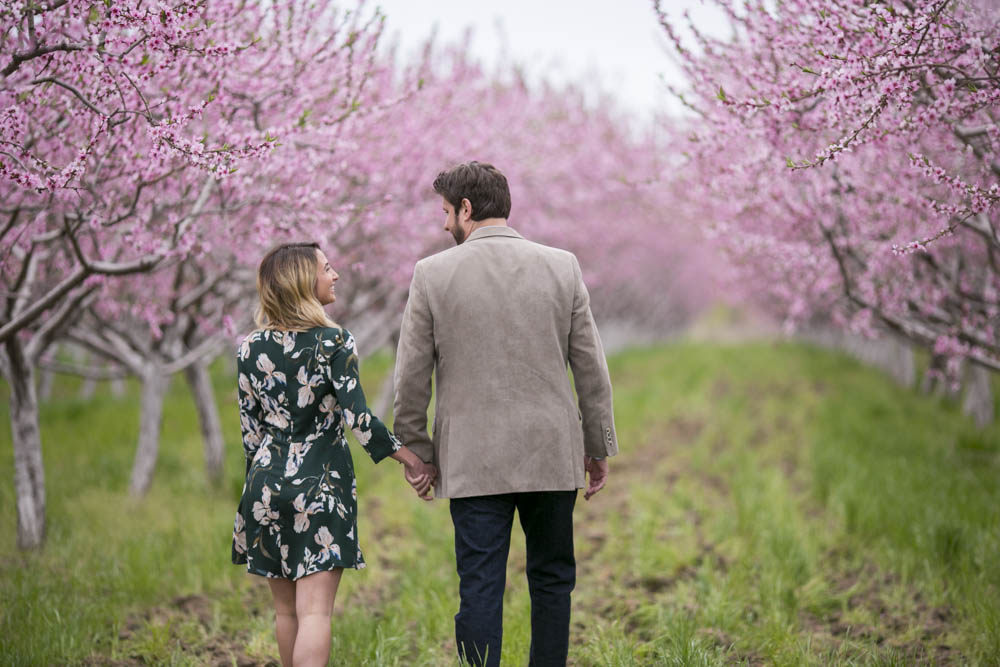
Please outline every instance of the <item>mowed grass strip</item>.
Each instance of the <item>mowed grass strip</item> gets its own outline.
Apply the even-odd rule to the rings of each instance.
[[[844,664],[994,663],[1000,652],[1000,558],[997,479],[1000,430],[978,431],[952,407],[900,389],[882,375],[833,353],[791,344],[710,345],[681,343],[621,353],[611,359],[622,455],[612,460],[610,486],[590,502],[577,501],[577,581],[570,662],[577,665]],[[126,492],[138,422],[136,391],[116,400],[103,391],[89,402],[74,399],[76,382],[62,379],[42,415],[49,509],[48,543],[40,553],[18,553],[12,477],[0,482],[0,662],[7,664],[266,664],[277,656],[267,588],[229,562],[231,523],[244,472],[232,378],[222,364],[214,375],[227,441],[227,476],[222,488],[211,488],[205,478],[194,407],[179,377],[169,395],[156,480],[147,498],[135,501]],[[374,466],[356,446],[361,519],[360,534],[369,569],[345,574],[332,629],[334,665],[455,665],[452,620],[458,601],[451,528],[446,502],[423,503],[414,499],[394,461]],[[530,638],[522,540],[515,530],[505,604],[504,664],[524,664]],[[384,356],[363,363],[363,385],[373,394],[390,365]],[[0,465],[12,469],[12,449],[4,403]]]

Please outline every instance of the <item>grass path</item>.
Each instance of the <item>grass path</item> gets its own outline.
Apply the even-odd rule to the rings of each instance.
[[[996,664],[1000,651],[1000,429],[978,432],[952,408],[900,390],[883,377],[837,355],[797,345],[745,344],[733,347],[683,343],[622,353],[611,359],[622,455],[612,460],[610,486],[590,502],[578,501],[576,518],[579,573],[574,608],[571,662],[576,665],[853,664]],[[204,480],[193,406],[179,381],[168,399],[162,454],[152,491],[138,503],[126,495],[136,423],[135,402],[103,396],[80,403],[68,379],[42,414],[49,501],[49,542],[40,553],[17,553],[11,475],[0,483],[0,664],[269,664],[276,655],[266,587],[228,563],[229,535],[242,473],[232,380],[219,370],[217,390],[228,442],[227,479],[223,489],[210,489]],[[451,625],[458,598],[448,504],[414,501],[392,461],[374,467],[356,447],[361,518],[360,537],[370,568],[345,575],[333,625],[334,665],[455,665]],[[529,639],[522,539],[514,533],[505,604],[504,664],[524,665]],[[364,386],[375,389],[389,362],[377,357],[363,366]],[[0,432],[0,466],[12,469],[9,427]]]

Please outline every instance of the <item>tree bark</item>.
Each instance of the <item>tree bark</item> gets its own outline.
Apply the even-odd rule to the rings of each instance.
[[[994,398],[991,383],[991,371],[976,364],[970,364],[968,370],[966,378],[966,390],[962,406],[964,414],[971,417],[979,428],[985,428],[993,423],[995,417],[994,410]]]
[[[916,381],[916,370],[914,350],[909,342],[896,336],[890,336],[886,341],[887,348],[885,363],[885,368],[899,385],[912,389]]]
[[[922,379],[920,389],[921,393],[928,395],[945,395],[948,391],[948,382],[945,375],[946,358],[935,354],[931,358],[929,365]]]
[[[96,379],[89,377],[83,377],[78,390],[78,397],[82,400],[88,400],[92,399],[96,391],[97,383]],[[88,365],[90,355],[86,349],[78,348],[75,355],[78,364],[84,367]]]
[[[84,400],[91,400],[95,395],[97,386],[97,382],[94,378],[88,377],[83,378],[79,387],[78,394],[79,399]]]
[[[110,381],[110,390],[113,397],[117,399],[124,398],[126,391],[125,379],[121,378],[115,378]]]
[[[38,396],[42,402],[46,402],[51,399],[54,383],[54,378],[55,374],[51,371],[47,370],[42,370],[39,375],[38,388]]]
[[[384,419],[392,409],[394,400],[394,367],[390,367],[379,388],[374,405],[373,413],[380,419]]]
[[[145,495],[151,484],[157,459],[165,396],[169,385],[170,377],[164,374],[156,367],[147,370],[142,376],[140,430],[136,454],[131,476],[130,493],[137,497]]]
[[[17,336],[13,336],[4,343],[5,358],[2,366],[10,386],[10,410],[14,457],[14,480],[17,510],[17,544],[22,549],[39,548],[44,541],[46,525],[45,487],[34,368]]]
[[[222,480],[224,456],[224,440],[217,406],[207,365],[203,361],[187,367],[184,372],[197,409],[203,442],[207,477],[212,484],[219,484]]]

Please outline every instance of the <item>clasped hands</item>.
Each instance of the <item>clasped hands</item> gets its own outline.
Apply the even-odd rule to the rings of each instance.
[[[404,477],[421,499],[427,501],[434,500],[431,491],[438,475],[438,470],[434,465],[418,460],[416,461],[406,461],[404,464]]]

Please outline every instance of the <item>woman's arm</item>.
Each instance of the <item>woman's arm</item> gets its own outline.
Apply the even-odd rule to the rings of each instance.
[[[250,379],[250,371],[241,351],[238,357],[238,400],[241,431],[246,460],[246,473],[249,474],[251,464],[261,443],[263,435],[261,425],[261,410],[259,401],[254,392]]]
[[[330,357],[329,378],[333,386],[337,402],[343,413],[346,425],[350,428],[363,448],[376,463],[398,452],[402,446],[385,425],[368,408],[363,390],[360,383],[358,359],[353,338],[347,330],[340,330],[334,337],[335,350]]]

